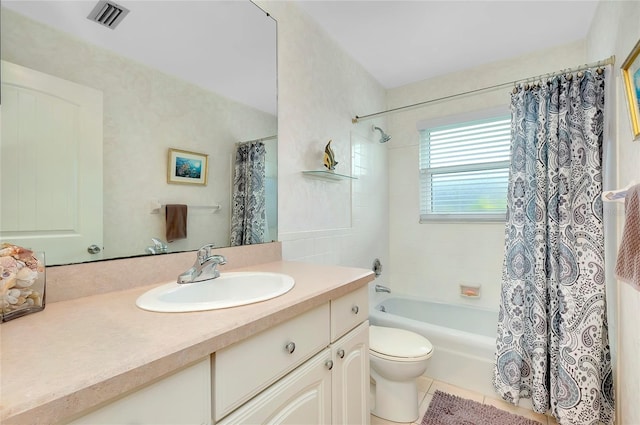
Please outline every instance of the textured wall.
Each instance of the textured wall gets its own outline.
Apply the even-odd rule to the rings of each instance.
[[[104,91],[104,255],[111,256],[126,247],[126,254],[142,254],[153,236],[164,239],[164,214],[150,215],[149,202],[155,199],[163,203],[185,203],[195,205],[221,204],[222,209],[214,214],[197,211],[190,212],[188,226],[189,239],[176,241],[170,245],[172,250],[193,249],[211,241],[219,246],[229,246],[230,167],[233,143],[272,135],[276,133],[277,120],[274,116],[252,109],[103,49],[93,47],[61,32],[22,17],[15,12],[2,8],[2,59]],[[209,154],[209,183],[206,187],[166,184],[168,147]]]
[[[354,125],[350,120],[354,116],[385,109],[385,91],[363,68],[339,48],[331,38],[302,12],[293,2],[257,2],[278,21],[278,60],[279,218],[279,238],[283,243],[283,258],[324,263],[371,267],[374,257],[380,257],[384,263],[387,256],[388,225],[387,202],[387,145],[379,144],[371,129],[372,122],[365,122]],[[338,163],[336,172],[357,176],[358,180],[332,182],[303,177],[302,170],[323,170],[322,155],[325,144],[331,139]]]
[[[620,70],[622,64],[640,38],[640,2],[604,1],[599,4],[587,41],[589,60],[596,60],[606,56],[615,55],[616,59],[612,74],[614,86],[610,92],[614,99],[609,106],[614,117],[610,124],[609,133],[613,148],[610,153],[608,160],[610,183],[606,188],[616,188],[625,186],[633,180],[640,184],[640,141],[632,142],[633,138]],[[608,294],[610,315],[617,297],[617,340],[616,360],[617,378],[616,389],[618,418],[616,423],[625,424],[640,424],[640,406],[637,401],[640,390],[640,333],[638,329],[638,311],[640,311],[640,292],[629,285],[615,280],[612,270],[615,264],[620,237],[624,224],[624,208],[622,204],[607,204],[605,211],[605,217],[614,228],[608,227],[606,252],[607,268],[607,281],[611,289]]]

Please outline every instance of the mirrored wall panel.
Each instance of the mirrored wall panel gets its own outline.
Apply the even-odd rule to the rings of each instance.
[[[102,1],[18,1],[1,2],[2,106],[0,240],[45,252],[47,266],[196,249],[210,242],[220,247],[277,240],[276,22],[251,1],[119,1],[117,5]],[[251,162],[239,167],[237,159],[246,144],[259,146],[260,154],[251,155]],[[244,185],[240,179],[247,174],[262,186]],[[253,232],[251,237],[231,237],[244,231]],[[251,222],[251,230],[236,228],[244,222]],[[109,18],[109,13],[120,14],[118,19]]]

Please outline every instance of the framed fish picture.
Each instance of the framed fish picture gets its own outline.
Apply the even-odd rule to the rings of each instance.
[[[184,184],[207,185],[208,167],[208,155],[200,153],[193,152],[170,148],[168,154],[168,172],[167,183]]]
[[[634,140],[640,140],[640,41],[638,41],[632,50],[630,54],[621,67],[624,85],[631,123]]]

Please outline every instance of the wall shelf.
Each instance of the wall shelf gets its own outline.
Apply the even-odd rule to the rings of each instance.
[[[355,180],[358,178],[352,176],[346,175],[324,170],[318,170],[316,171],[302,171],[303,174],[309,177],[318,178],[320,179],[336,181],[341,180]]]

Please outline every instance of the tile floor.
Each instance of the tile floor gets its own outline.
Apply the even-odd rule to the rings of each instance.
[[[556,420],[552,417],[537,413],[527,408],[514,406],[500,399],[488,396],[449,384],[444,382],[431,379],[423,376],[418,379],[418,396],[420,401],[419,412],[419,418],[415,423],[406,425],[420,424],[422,418],[426,412],[435,391],[438,390],[486,404],[492,405],[500,409],[532,419],[544,425],[557,425]],[[371,425],[397,425],[398,423],[384,420],[371,414]]]

